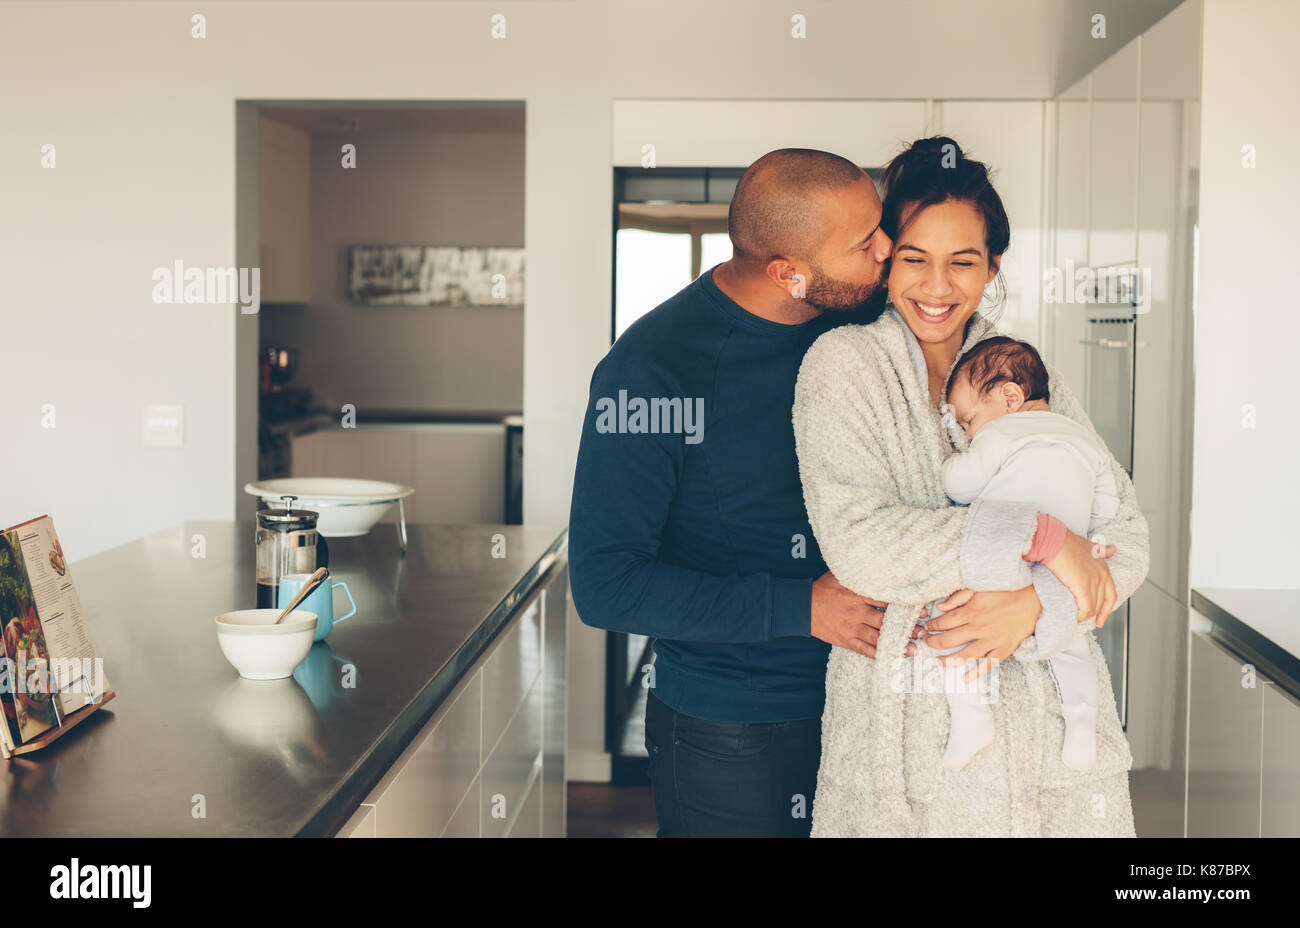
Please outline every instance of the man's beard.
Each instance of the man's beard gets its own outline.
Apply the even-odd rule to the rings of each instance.
[[[816,264],[811,266],[813,279],[806,288],[804,299],[807,303],[824,311],[845,312],[871,312],[877,315],[883,310],[887,297],[887,290],[884,285],[884,273],[876,282],[860,285],[834,279],[825,274]]]

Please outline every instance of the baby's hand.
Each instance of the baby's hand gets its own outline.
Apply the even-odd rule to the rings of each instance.
[[[958,425],[956,420],[954,407],[950,404],[945,402],[940,404],[939,409],[941,416],[941,422],[949,431],[958,430]]]

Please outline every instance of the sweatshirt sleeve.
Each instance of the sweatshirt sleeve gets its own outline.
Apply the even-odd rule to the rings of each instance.
[[[1095,527],[1108,522],[1115,518],[1119,509],[1119,497],[1117,485],[1111,467],[1111,455],[1107,453],[1103,468],[1099,469],[1095,479],[1093,508],[1090,519],[1090,525]]]
[[[795,390],[794,425],[800,475],[810,522],[827,565],[840,583],[858,594],[889,603],[921,604],[946,596],[968,584],[963,579],[963,538],[973,524],[996,546],[985,551],[988,560],[1019,560],[1035,531],[1037,514],[1034,505],[978,500],[971,508],[948,506],[936,509],[905,504],[888,462],[901,460],[905,453],[896,432],[900,425],[884,398],[891,372],[881,371],[876,359],[864,359],[842,333],[848,326],[820,337],[804,357]],[[1025,579],[1015,589],[1028,585],[1028,566],[1022,563]],[[910,428],[904,416],[901,428]]]
[[[675,499],[688,447],[682,434],[621,434],[600,428],[601,411],[624,390],[632,397],[687,397],[680,384],[674,383],[656,365],[612,352],[598,366],[593,376],[575,471],[569,528],[569,565],[572,596],[581,621],[592,627],[662,638],[706,642],[749,643],[784,637],[811,635],[811,579],[782,578],[766,573],[714,575],[667,562],[660,557],[662,535]]]
[[[1002,463],[1005,453],[1005,445],[997,441],[986,426],[971,442],[967,451],[953,454],[945,460],[942,469],[942,480],[945,493],[956,502],[964,505],[972,503],[978,497]]]
[[[1118,498],[1113,518],[1095,527],[1090,537],[1099,544],[1115,544],[1117,553],[1107,561],[1117,592],[1116,608],[1121,607],[1145,580],[1149,565],[1149,529],[1140,509],[1132,482],[1125,470],[1107,449],[1111,473]],[[1013,656],[1021,660],[1044,660],[1059,652],[1073,640],[1070,631],[1077,622],[1077,605],[1067,587],[1044,565],[1033,565],[1033,582],[1043,607],[1035,634],[1024,640]],[[1049,366],[1049,389],[1051,410],[1070,418],[1087,428],[1102,448],[1106,447],[1081,405],[1063,379]]]

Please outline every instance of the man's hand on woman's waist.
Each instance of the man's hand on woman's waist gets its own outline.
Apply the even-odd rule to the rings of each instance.
[[[812,583],[811,618],[811,636],[835,646],[845,648],[870,658],[876,658],[876,650],[886,604],[860,595],[845,587],[828,571]],[[915,646],[909,642],[907,646],[907,655],[916,654]],[[914,631],[912,637],[917,637],[918,631]]]

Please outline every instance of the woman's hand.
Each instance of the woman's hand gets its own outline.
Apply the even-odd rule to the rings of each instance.
[[[1017,591],[998,591],[976,592],[966,589],[956,592],[938,607],[944,614],[925,623],[927,631],[939,630],[941,634],[928,634],[923,639],[931,648],[944,649],[966,644],[962,650],[936,658],[946,666],[976,660],[980,663],[963,677],[968,681],[984,675],[997,663],[1007,658],[1032,634],[1041,611],[1041,604],[1033,587],[1029,586]]]
[[[1080,535],[1069,532],[1062,547],[1055,557],[1044,563],[1071,592],[1078,608],[1078,621],[1091,620],[1100,628],[1116,606],[1117,594],[1113,579],[1105,559],[1115,555],[1115,545],[1096,545]]]

